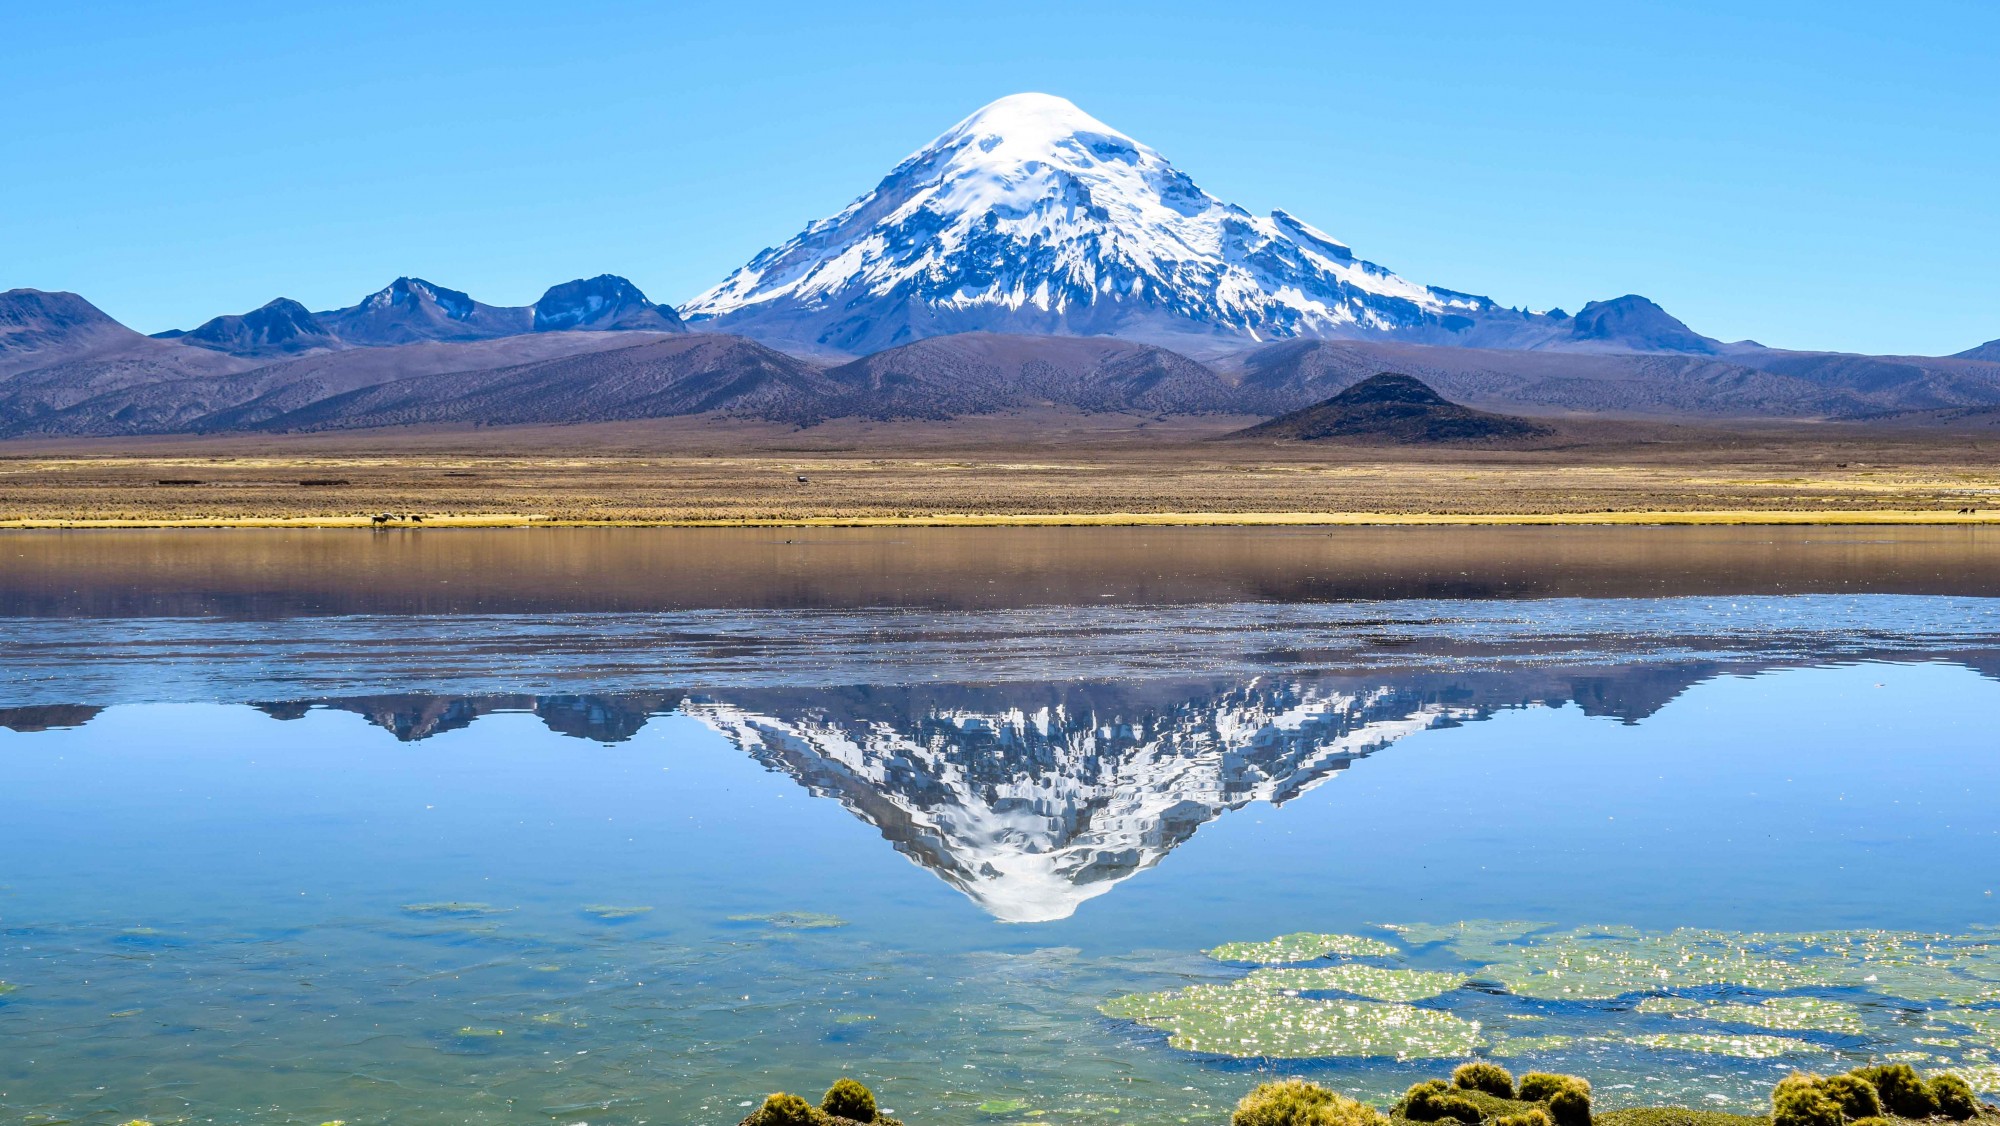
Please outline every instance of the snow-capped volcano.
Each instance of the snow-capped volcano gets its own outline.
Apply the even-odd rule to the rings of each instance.
[[[863,353],[931,335],[969,331],[1175,336],[1197,334],[1263,339],[1303,336],[1450,337],[1473,327],[1475,318],[1495,313],[1518,325],[1525,317],[1482,298],[1413,283],[1354,255],[1347,246],[1279,210],[1262,217],[1209,195],[1153,149],[1099,121],[1061,97],[1031,93],[1003,98],[977,111],[897,166],[873,191],[779,247],[769,249],[682,309],[683,317],[739,332]]]

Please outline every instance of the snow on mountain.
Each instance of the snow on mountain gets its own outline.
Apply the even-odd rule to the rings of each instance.
[[[816,795],[832,797],[874,825],[901,851],[957,888],[994,917],[1007,922],[1055,921],[1155,863],[1220,814],[1256,802],[1284,803],[1346,768],[1352,762],[1409,735],[1471,712],[1390,688],[1353,692],[1290,683],[1253,682],[1155,711],[1092,707],[1088,701],[1054,701],[1003,710],[941,706],[898,724],[860,708],[849,712],[828,702],[779,714],[716,700],[690,699],[681,708],[772,768],[794,775]]]
[[[1154,336],[1211,335],[1257,340],[1302,336],[1379,336],[1442,341],[1461,337],[1487,319],[1503,322],[1503,333],[1555,331],[1552,319],[1501,308],[1488,299],[1415,283],[1354,255],[1346,245],[1280,210],[1262,217],[1209,195],[1159,153],[1053,95],[1028,93],[1002,98],[973,114],[898,165],[875,189],[781,246],[768,250],[681,309],[684,320],[716,322],[714,328],[864,353],[929,335],[981,331]]]

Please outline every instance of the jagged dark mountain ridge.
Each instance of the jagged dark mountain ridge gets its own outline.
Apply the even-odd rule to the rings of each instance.
[[[2000,362],[2000,339],[1996,339],[1960,353],[1956,353],[1953,358],[1969,360]]]
[[[685,328],[673,309],[657,305],[627,279],[607,274],[552,286],[532,305],[517,307],[488,306],[463,293],[418,278],[402,277],[351,307],[314,313],[288,298],[279,298],[250,313],[217,317],[192,330],[162,332],[153,337],[247,357],[275,358],[349,347],[392,347],[430,341],[463,342],[546,332],[607,331],[684,332]]]
[[[1487,444],[1525,441],[1550,436],[1552,428],[1522,419],[1473,410],[1446,400],[1421,381],[1402,374],[1386,372],[1369,377],[1326,400],[1227,436],[1233,438],[1308,441],[1339,440],[1409,444]]]

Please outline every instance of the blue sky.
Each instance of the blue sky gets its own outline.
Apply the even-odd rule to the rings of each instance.
[[[1793,347],[1940,354],[2000,336],[2000,87],[1993,79],[2000,4],[1979,0],[1902,3],[1348,4],[1344,3],[672,4],[571,3],[135,4],[13,0],[0,33],[0,285],[75,290],[142,331],[186,326],[286,294],[316,309],[346,304],[407,273],[501,304],[527,303],[553,282],[610,271],[628,276],[659,301],[683,302],[750,257],[869,188],[898,160],[987,100],[1024,89],[1057,93],[1161,151],[1212,193],[1254,210],[1287,209],[1409,278],[1540,308],[1639,291],[1710,335]]]

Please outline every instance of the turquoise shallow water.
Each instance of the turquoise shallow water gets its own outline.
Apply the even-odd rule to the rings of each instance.
[[[1413,1003],[1479,1026],[1475,1051],[1592,1075],[1604,1106],[1641,1098],[1748,1108],[1787,1070],[1893,1057],[1988,1077],[2000,1044],[2000,866],[2000,602],[1975,598],[1807,597],[1071,607],[943,614],[860,610],[537,617],[48,620],[0,622],[0,809],[0,1113],[16,1121],[733,1123],[764,1093],[855,1074],[912,1123],[1214,1121],[1262,1072],[1299,1073],[1378,1098],[1450,1062],[1375,1057],[1245,1058],[1172,1046],[1165,1031],[1098,1012],[1112,998],[1246,976],[1200,951],[1228,941],[1323,930],[1387,941],[1370,966],[1462,971],[1468,984]],[[1718,942],[1784,961],[1782,980],[1625,982],[1607,996],[1566,996],[1520,970],[1527,950],[1697,953]],[[1808,996],[1846,1006],[1840,1028],[1777,1029],[1638,1008],[1652,994],[1705,1003]],[[1772,934],[1849,931],[1902,945],[1864,965]],[[1525,919],[1535,926],[1485,947],[1384,926]],[[1775,1053],[1744,1059],[1688,1034]]]

